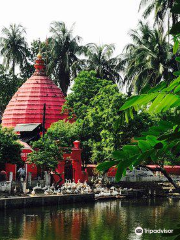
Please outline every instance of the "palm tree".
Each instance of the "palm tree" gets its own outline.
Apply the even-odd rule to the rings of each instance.
[[[143,13],[143,16],[145,19],[154,12],[155,23],[156,23],[162,26],[163,23],[167,16],[168,24],[169,28],[170,26],[170,21],[172,21],[173,26],[178,20],[178,15],[173,13],[171,13],[171,10],[174,5],[176,2],[176,0],[149,0],[151,1],[145,0],[141,0],[140,4],[139,9],[140,10],[145,7],[146,7]]]
[[[95,70],[99,78],[103,78],[108,80],[112,80],[113,82],[118,83],[122,79],[120,75],[120,71],[122,70],[121,60],[119,56],[115,57],[112,57],[113,53],[114,53],[115,47],[113,44],[106,44],[98,46],[98,45],[94,43],[91,43],[86,46],[86,49],[85,54],[87,58],[86,65],[86,69],[89,70]]]
[[[124,81],[128,89],[137,93],[139,93],[143,87],[147,85],[154,86],[163,80],[170,81],[173,79],[173,71],[177,69],[177,65],[172,53],[172,45],[167,42],[167,35],[162,33],[156,28],[151,30],[148,24],[144,24],[141,22],[139,22],[139,28],[136,30],[131,30],[130,35],[133,42],[132,44],[128,44],[125,48],[123,63],[125,67],[125,79]]]
[[[27,46],[27,44],[24,35],[26,33],[24,28],[20,25],[12,24],[8,27],[10,28],[3,27],[2,31],[3,37],[0,38],[0,51],[3,57],[3,61],[7,69],[10,67],[13,74],[14,77],[15,75],[15,69],[16,65],[20,65],[21,68],[26,60]]]
[[[77,56],[81,53],[81,46],[79,46],[80,40],[82,39],[78,36],[74,36],[72,35],[73,31],[73,26],[69,31],[67,28],[64,22],[53,22],[50,28],[50,32],[52,35],[48,40],[48,44],[50,45],[51,51],[51,57],[52,57],[48,65],[48,72],[52,74],[53,77],[56,82],[61,88],[64,94],[66,95],[69,86],[72,78],[73,77],[74,69],[73,67],[76,65],[79,60]]]

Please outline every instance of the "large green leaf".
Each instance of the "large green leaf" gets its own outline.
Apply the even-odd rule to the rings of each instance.
[[[147,159],[150,158],[152,154],[156,151],[155,149],[151,149],[146,151],[140,155],[135,159],[134,158],[133,165],[135,166],[139,165],[141,162],[149,160]]]
[[[174,93],[178,93],[180,90],[180,85],[179,85],[175,88]]]
[[[151,146],[153,147],[160,141],[158,141],[156,136],[151,135],[147,135],[149,136],[146,136],[146,138]]]
[[[100,171],[105,171],[112,167],[117,165],[118,163],[118,161],[106,161],[102,163],[97,166],[97,170]]]
[[[134,106],[141,106],[145,105],[150,102],[155,98],[157,97],[159,93],[157,91],[156,93],[146,94],[138,96],[136,96],[127,101],[120,109],[120,111],[122,111]]]
[[[161,102],[160,101],[154,112],[156,113],[160,113],[160,112],[164,110],[162,109],[168,109],[166,108],[171,106],[171,104],[172,104],[176,101],[178,100],[178,97],[175,96],[175,99],[173,94],[172,94],[167,94]],[[172,103],[171,102],[172,100]]]
[[[131,97],[128,101],[126,101],[124,105],[123,103],[123,106],[119,109],[122,111],[127,109],[133,105],[140,97],[141,96],[135,96]]]
[[[166,93],[160,93],[153,102],[149,109],[149,111],[151,114],[154,110],[155,112],[155,108],[156,109],[158,105],[166,95]]]
[[[178,78],[171,82],[168,87],[164,88],[163,91],[164,92],[168,92],[173,90],[178,86],[180,81],[179,76]]]
[[[118,183],[122,177],[123,173],[125,169],[125,165],[124,164],[120,162],[117,167],[117,171],[115,177],[115,179]]]
[[[173,75],[176,76],[180,76],[180,71],[175,71],[177,72],[173,72]]]
[[[135,155],[139,153],[140,153],[140,151],[138,147],[139,146],[128,145],[124,145],[126,146],[123,146],[122,150],[130,156]]]
[[[146,151],[151,149],[151,147],[150,143],[144,140],[139,140],[138,145],[138,146],[144,154],[145,151],[146,153]]]
[[[180,62],[180,57],[176,57],[175,60],[178,62]]]
[[[175,133],[166,134],[162,136],[159,137],[158,140],[166,140],[170,141],[180,139],[180,132],[173,132]]]
[[[117,166],[117,172],[115,178],[117,182],[120,181],[121,177],[122,179],[123,174],[128,167],[131,166],[132,166],[133,161],[135,161],[135,158],[136,160],[138,155],[134,155],[134,156],[127,159],[123,161],[119,162],[119,164]]]
[[[176,54],[178,50],[179,46],[179,42],[180,41],[176,40],[173,47],[173,54]]]
[[[114,151],[112,154],[112,157],[115,159],[119,160],[122,159],[122,160],[126,158],[126,154],[121,150],[116,150],[118,151]]]
[[[144,94],[148,93],[151,89],[151,87],[148,83],[141,91],[140,94]]]
[[[163,81],[163,82],[160,83],[149,91],[148,93],[157,92],[163,90],[165,87],[166,89],[167,83]]]

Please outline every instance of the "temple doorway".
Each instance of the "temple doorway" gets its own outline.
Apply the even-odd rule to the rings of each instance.
[[[65,175],[64,174],[65,179],[70,180],[72,181],[73,179],[73,171],[72,162],[70,161],[65,161],[64,173]]]

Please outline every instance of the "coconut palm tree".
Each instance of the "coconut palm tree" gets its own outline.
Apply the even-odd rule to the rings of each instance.
[[[145,0],[141,0],[139,8],[140,11],[142,8],[146,8],[145,9],[143,13],[143,17],[146,19],[147,17],[153,13],[154,13],[155,23],[162,25],[165,19],[169,20],[168,21],[168,24],[169,26],[171,21],[173,25],[174,24],[176,23],[178,19],[178,15],[171,12],[172,7],[173,7],[176,2],[176,0],[149,0],[151,1]]]
[[[116,83],[119,83],[122,79],[120,75],[120,71],[122,70],[121,60],[119,56],[113,57],[114,49],[115,51],[115,46],[112,44],[107,45],[109,44],[100,45],[100,46],[94,43],[91,43],[86,46],[85,54],[87,58],[86,63],[86,70],[94,70],[97,72],[97,76],[100,78],[105,78],[103,79],[111,80]]]
[[[48,40],[48,44],[50,45],[51,52],[51,60],[48,65],[48,72],[52,74],[52,77],[61,88],[64,94],[66,95],[69,86],[74,72],[74,67],[72,66],[77,65],[78,60],[79,62],[78,56],[81,52],[81,46],[79,45],[81,38],[78,36],[73,37],[73,26],[69,31],[67,28],[64,22],[53,22],[50,27],[50,30],[51,36]]]
[[[10,28],[3,27],[2,31],[2,35],[3,35],[0,39],[0,51],[3,57],[3,60],[5,65],[7,69],[10,67],[14,77],[15,74],[15,69],[16,65],[19,65],[21,68],[26,60],[27,46],[27,44],[24,35],[26,34],[25,30],[20,24],[16,25],[17,24],[12,24],[8,27]]]
[[[125,67],[125,76],[124,81],[128,89],[138,93],[140,92],[142,88],[148,84],[151,86],[154,86],[163,80],[170,81],[173,79],[173,71],[177,69],[177,65],[172,53],[172,46],[167,41],[167,34],[163,34],[157,28],[151,29],[148,24],[144,24],[141,22],[139,22],[139,28],[136,30],[131,30],[130,35],[133,43],[126,46],[124,56],[123,63]]]

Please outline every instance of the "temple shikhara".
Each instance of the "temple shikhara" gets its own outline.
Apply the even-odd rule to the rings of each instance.
[[[30,142],[38,139],[42,133],[42,132],[47,130],[51,125],[51,124],[60,120],[67,120],[69,114],[65,113],[62,113],[62,107],[65,102],[65,98],[62,92],[46,74],[46,67],[43,59],[42,58],[41,54],[38,54],[34,65],[35,69],[34,73],[18,90],[14,95],[7,106],[4,112],[2,119],[2,127],[13,127],[15,131],[20,137],[21,143],[24,147],[22,151],[22,158],[25,163],[27,159],[27,154],[33,151],[30,145]],[[74,179],[76,182],[80,179],[84,178],[84,174],[81,170],[81,155],[80,142],[75,140],[74,145],[70,154],[64,154],[64,159],[59,162],[57,170],[62,175],[63,181],[66,179]],[[37,177],[37,167],[32,164],[26,164],[26,169],[27,175],[31,174],[33,179]],[[6,169],[7,173],[12,172],[14,180],[16,176],[16,166],[10,164],[6,164]]]
[[[12,98],[6,108],[2,118],[2,127],[14,127],[18,124],[42,123],[43,117],[43,112],[44,104],[46,104],[45,128],[48,129],[52,123],[59,121],[57,120],[62,120],[67,118],[67,114],[61,114],[62,107],[65,101],[64,96],[60,88],[59,89],[47,75],[46,77],[45,69],[45,65],[41,55],[38,54],[35,65],[35,71],[33,75],[21,86]]]

